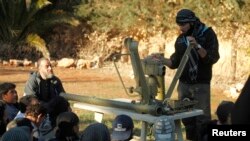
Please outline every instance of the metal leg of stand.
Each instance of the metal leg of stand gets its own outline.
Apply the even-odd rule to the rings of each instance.
[[[148,123],[144,121],[142,121],[141,135],[141,137],[140,141],[146,141],[147,135],[147,127]]]
[[[175,131],[177,135],[177,140],[179,141],[183,141],[183,137],[181,125],[181,120],[175,120],[175,129],[176,127]]]

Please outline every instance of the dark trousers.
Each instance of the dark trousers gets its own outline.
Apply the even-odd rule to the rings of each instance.
[[[201,130],[203,123],[209,121],[207,120],[211,120],[211,115],[210,92],[210,84],[188,84],[180,82],[179,83],[177,88],[178,94],[178,96],[179,100],[183,100],[185,98],[189,98],[189,99],[198,101],[198,103],[193,107],[196,109],[202,109],[204,113],[204,114],[199,116],[188,118],[183,119],[182,121],[185,127],[186,131],[186,138],[189,140],[195,140],[199,141],[200,139],[200,135],[199,131]]]

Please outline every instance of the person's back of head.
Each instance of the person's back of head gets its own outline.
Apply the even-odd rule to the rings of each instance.
[[[51,122],[52,126],[54,127],[56,124],[56,119],[58,116],[60,114],[64,112],[70,112],[71,110],[70,104],[69,103],[64,97],[58,96],[54,98],[50,101],[50,102],[46,104],[46,106]]]
[[[23,126],[21,127],[16,127],[11,129],[4,133],[1,139],[1,141],[31,141],[31,133],[25,128],[28,128]]]
[[[56,133],[55,135],[57,139],[65,140],[67,138],[73,140],[74,140],[78,139],[79,125],[79,119],[77,115],[75,113],[71,112],[64,112],[60,114],[59,114],[56,120]]]
[[[222,101],[219,105],[216,111],[217,116],[220,123],[221,124],[231,124],[231,118],[230,120],[232,110],[234,105],[234,103],[230,101]]]
[[[118,115],[112,123],[112,130],[111,137],[112,141],[125,141],[129,140],[133,138],[133,132],[134,126],[133,121],[131,117],[127,115]]]
[[[110,138],[110,134],[108,129],[106,125],[102,123],[92,123],[94,124],[90,124],[83,132],[81,136],[80,141],[108,141],[112,140]]]

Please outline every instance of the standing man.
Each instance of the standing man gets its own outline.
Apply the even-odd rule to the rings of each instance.
[[[57,96],[62,92],[66,92],[65,91],[59,78],[54,75],[52,67],[50,62],[48,58],[40,58],[37,63],[38,71],[36,72],[31,73],[30,77],[26,83],[24,91],[25,95],[35,95],[38,99],[39,101],[44,102],[48,102],[52,99]]]
[[[181,9],[177,14],[176,18],[176,22],[180,28],[181,34],[177,38],[175,44],[175,51],[170,57],[163,60],[164,65],[165,65],[172,69],[176,69],[179,65],[184,53],[190,43],[192,48],[189,59],[179,79],[179,83],[177,88],[178,94],[178,98],[181,100],[188,98],[192,100],[197,100],[198,102],[195,108],[201,109],[204,111],[204,115],[199,116],[191,118],[184,119],[183,123],[186,129],[186,138],[190,140],[199,140],[199,131],[200,125],[206,120],[211,120],[210,97],[210,84],[212,76],[212,67],[218,60],[220,58],[218,50],[218,42],[216,34],[212,28],[207,26],[199,20],[196,16],[194,12],[188,9]]]

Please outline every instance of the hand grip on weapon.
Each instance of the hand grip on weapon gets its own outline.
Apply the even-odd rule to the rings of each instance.
[[[192,36],[187,36],[187,40],[188,40],[190,45],[193,45],[191,46],[195,48],[199,45],[196,40],[193,36]]]
[[[189,43],[192,47],[196,49],[199,54],[201,58],[203,58],[207,55],[207,51],[197,42],[195,38],[191,36],[187,36],[187,39]]]

